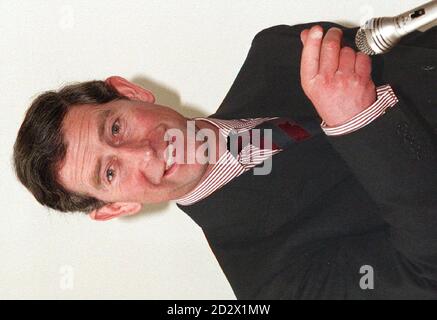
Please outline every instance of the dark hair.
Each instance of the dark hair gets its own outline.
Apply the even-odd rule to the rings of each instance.
[[[92,197],[67,191],[58,181],[57,173],[60,165],[66,156],[66,145],[63,140],[62,127],[63,120],[68,111],[75,106],[83,104],[97,105],[124,98],[111,86],[103,81],[90,81],[65,86],[57,91],[50,91],[40,94],[32,103],[19,130],[15,144],[13,158],[16,175],[21,182],[34,196],[42,205],[64,212],[71,212],[76,211],[89,212],[104,205],[104,202]]]

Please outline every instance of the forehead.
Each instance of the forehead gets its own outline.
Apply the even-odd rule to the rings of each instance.
[[[62,130],[64,133],[71,132],[71,129],[78,129],[78,124],[83,125],[85,124],[90,125],[97,120],[97,116],[106,110],[111,110],[111,104],[102,104],[100,105],[77,105],[70,108],[64,117],[62,125]]]
[[[102,121],[110,114],[119,110],[127,111],[133,109],[129,107],[135,106],[135,102],[127,99],[121,99],[102,104],[95,105],[87,104],[72,106],[63,119],[62,128],[64,141],[68,144],[73,138],[80,138],[81,134],[92,131],[93,134],[98,134],[99,132],[93,129],[100,129],[96,126],[102,125]]]
[[[98,139],[99,134],[98,129],[100,120],[111,110],[105,105],[78,105],[73,107],[69,110],[64,118],[62,125],[62,131],[63,137],[66,147],[66,154],[58,172],[60,183],[64,185],[67,189],[78,192],[84,192],[88,189],[87,184],[86,177],[90,174],[91,166],[94,162],[94,155],[99,148]],[[79,187],[86,187],[84,189]]]

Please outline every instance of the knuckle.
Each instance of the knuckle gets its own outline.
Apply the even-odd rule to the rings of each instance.
[[[362,67],[369,67],[370,65],[370,63],[368,61],[360,59],[357,56],[356,62],[357,66]]]
[[[371,60],[370,57],[364,54],[359,52],[358,54],[357,52],[357,60],[358,60],[360,64],[365,65],[369,65],[371,64]]]
[[[342,77],[338,82],[344,87],[346,87],[352,84],[353,84],[353,79],[352,81],[351,77]]]
[[[344,72],[342,70],[338,70],[334,73],[336,74],[334,75],[336,79],[340,79],[344,76]]]
[[[371,60],[369,56],[368,55],[364,53],[359,51],[358,53],[357,51],[357,57],[361,58],[360,59],[369,61]]]
[[[334,51],[334,50],[338,50],[340,49],[340,45],[338,41],[332,40],[327,40],[324,45],[324,46],[326,49]]]
[[[355,85],[359,83],[360,77],[355,74],[351,74],[344,80],[347,81],[349,84],[354,85]]]
[[[331,83],[331,79],[332,77],[328,74],[320,74],[316,76],[316,80],[318,84],[318,85],[326,87],[327,86]]]
[[[373,81],[368,81],[366,85],[368,90],[373,91],[377,90],[376,89],[376,86]]]
[[[341,53],[343,54],[347,54],[347,55],[355,53],[355,51],[350,47],[346,47],[348,46],[344,47],[341,49]]]
[[[349,82],[342,80],[344,79],[340,79],[336,81],[336,85],[335,86],[336,90],[343,90],[347,87],[348,83]]]

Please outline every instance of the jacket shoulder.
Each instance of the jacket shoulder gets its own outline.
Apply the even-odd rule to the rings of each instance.
[[[345,30],[350,28],[333,22],[321,21],[319,22],[313,22],[301,24],[291,25],[281,24],[266,28],[258,32],[254,37],[254,41],[266,38],[277,36],[300,36],[300,34],[304,29],[308,29],[315,25],[320,25],[325,31],[332,27],[336,27]]]

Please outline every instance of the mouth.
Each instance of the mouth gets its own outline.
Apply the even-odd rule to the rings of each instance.
[[[164,155],[165,163],[164,176],[166,176],[170,175],[174,171],[177,166],[175,162],[176,151],[176,147],[174,145],[176,138],[175,136],[172,136],[167,143],[167,147],[165,148]]]

